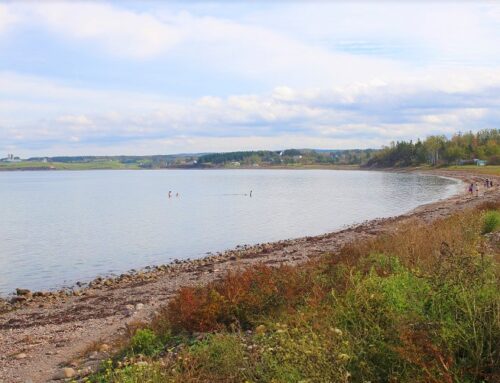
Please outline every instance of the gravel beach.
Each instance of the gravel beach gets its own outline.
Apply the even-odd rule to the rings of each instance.
[[[334,253],[347,243],[371,237],[396,230],[401,223],[414,219],[429,222],[487,201],[498,201],[500,197],[499,178],[458,171],[433,171],[425,173],[457,178],[466,182],[472,180],[481,182],[486,178],[494,179],[495,187],[486,190],[482,187],[480,197],[471,197],[466,192],[465,186],[459,195],[417,208],[400,216],[369,221],[333,233],[236,248],[199,259],[187,261],[178,261],[168,265],[155,266],[136,272],[108,279],[98,278],[88,284],[74,287],[74,289],[56,292],[41,292],[19,291],[12,301],[0,301],[0,383],[29,382],[45,382],[88,373],[113,350],[113,346],[134,322],[146,320],[182,286],[203,284],[223,276],[227,271],[245,268],[257,263],[272,265],[299,264],[326,252]]]

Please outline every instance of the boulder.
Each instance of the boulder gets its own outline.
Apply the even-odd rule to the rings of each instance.
[[[60,380],[65,379],[72,378],[76,376],[76,372],[73,368],[67,367],[65,367],[55,375],[53,379],[56,380]]]
[[[27,289],[17,288],[16,291],[16,295],[21,296],[31,295],[31,291]]]
[[[18,303],[22,303],[27,301],[27,297],[25,296],[15,296],[11,298],[10,303],[14,304]]]
[[[106,344],[101,344],[99,347],[99,352],[108,352],[110,350],[110,346]]]

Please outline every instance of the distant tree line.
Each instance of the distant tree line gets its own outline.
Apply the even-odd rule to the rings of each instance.
[[[270,164],[279,163],[279,152],[267,151],[238,151],[236,152],[214,153],[203,155],[198,158],[198,164],[206,164],[221,165],[233,162],[238,162],[242,164],[252,164],[265,162]]]
[[[476,133],[458,133],[454,135],[449,139],[444,136],[431,136],[423,141],[402,141],[394,142],[378,151],[365,163],[365,166],[372,167],[402,167],[429,164],[434,166],[441,165],[449,165],[473,163],[474,159],[486,160],[488,164],[495,165],[500,164],[500,131],[497,129],[490,129],[486,130],[482,130]]]
[[[500,129],[489,129],[473,133],[457,133],[448,139],[444,136],[431,136],[422,141],[398,141],[380,149],[323,150],[303,149],[289,149],[277,151],[241,151],[221,153],[163,155],[139,156],[86,156],[34,157],[27,160],[35,162],[42,161],[68,163],[117,162],[142,168],[203,168],[216,167],[296,165],[359,165],[369,167],[403,167],[429,164],[434,166],[473,163],[474,159],[486,160],[488,164],[500,164]]]
[[[218,167],[230,165],[235,166],[276,165],[290,165],[294,164],[301,165],[328,164],[361,164],[366,162],[376,150],[372,149],[338,150],[322,150],[300,149],[287,149],[282,151],[243,151],[220,153],[214,153],[202,155],[197,160],[199,166],[210,165]]]

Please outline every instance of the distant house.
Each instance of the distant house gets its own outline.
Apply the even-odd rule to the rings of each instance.
[[[488,163],[487,162],[486,160],[476,159],[478,158],[471,160],[459,160],[458,163],[460,165],[469,165],[484,166]]]
[[[234,161],[232,163],[231,161],[231,166],[239,167],[240,166],[240,162]]]

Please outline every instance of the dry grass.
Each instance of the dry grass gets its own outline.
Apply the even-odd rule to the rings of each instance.
[[[164,352],[152,360],[150,368],[139,372],[134,369],[112,369],[94,380],[98,382],[126,382],[139,381],[158,382],[349,382],[493,382],[500,377],[500,356],[497,346],[500,342],[500,306],[497,267],[487,253],[485,237],[481,235],[485,210],[498,209],[499,203],[488,203],[473,211],[463,212],[427,225],[416,220],[400,226],[396,232],[368,241],[361,241],[347,245],[338,254],[329,254],[301,266],[273,268],[264,265],[243,271],[230,273],[227,277],[203,287],[182,289],[150,325],[164,345]]]

